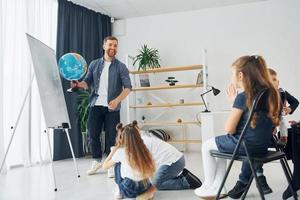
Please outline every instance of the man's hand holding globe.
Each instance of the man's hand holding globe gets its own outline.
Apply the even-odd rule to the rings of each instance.
[[[88,87],[86,83],[84,82],[80,82],[77,80],[71,80],[70,86],[71,86],[72,89],[73,87],[72,91],[74,91],[74,89],[78,88],[87,89]]]

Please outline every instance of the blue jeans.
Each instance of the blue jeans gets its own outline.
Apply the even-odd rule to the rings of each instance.
[[[242,181],[244,183],[248,183],[249,180],[251,176],[252,172],[250,166],[248,162],[247,163],[243,162],[242,169],[242,171],[240,175],[239,176],[240,181]],[[254,165],[256,174],[263,174],[263,164],[256,164]],[[270,140],[269,147],[274,147],[275,143],[274,139],[273,138]],[[261,154],[256,154],[259,155]]]
[[[239,175],[239,180],[245,184],[247,184],[249,181],[252,174],[252,173],[249,162],[247,161],[243,161],[242,165],[241,172]],[[256,173],[263,173],[263,167],[262,169],[263,164],[261,164],[253,163],[253,166]]]
[[[185,160],[183,155],[179,160],[169,166],[170,165],[163,165],[158,169],[156,173],[153,181],[153,185],[159,190],[176,190],[189,189],[190,187],[189,183],[187,182],[186,178],[181,175],[177,176],[182,171],[185,166]]]
[[[120,111],[116,111],[110,112],[107,107],[101,106],[94,106],[90,108],[88,119],[88,131],[91,142],[92,152],[92,157],[95,159],[100,159],[101,161],[102,155],[102,151],[100,138],[100,134],[102,130],[104,124],[105,132],[105,152],[106,152],[108,156],[110,152],[110,147],[115,145],[116,131],[116,126],[120,121]]]
[[[139,195],[145,192],[152,186],[150,182],[150,180],[136,181],[133,180],[126,177],[124,178],[121,177],[121,163],[116,163],[115,166],[114,171],[115,169],[115,181],[117,184],[120,190],[121,195],[125,198],[135,198]]]
[[[244,183],[247,184],[249,181],[252,174],[252,173],[249,162],[247,161],[243,161],[240,175],[239,176],[239,180]],[[259,163],[253,163],[253,166],[256,174],[258,173],[263,174],[263,164]],[[259,156],[263,156],[266,154],[264,153],[252,153],[252,155]],[[251,156],[251,149],[249,152]]]

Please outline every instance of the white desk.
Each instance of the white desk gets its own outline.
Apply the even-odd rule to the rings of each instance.
[[[224,129],[226,121],[230,112],[229,110],[227,111],[219,111],[202,113],[200,114],[201,126],[202,143],[207,140],[213,137],[226,134]]]

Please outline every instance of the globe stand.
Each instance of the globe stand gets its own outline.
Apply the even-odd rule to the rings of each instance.
[[[76,92],[80,89],[77,87],[75,88],[71,88],[67,89],[68,94],[69,93]]]
[[[67,90],[68,93],[76,92],[80,89],[77,84],[78,84],[78,80],[71,80],[72,83],[76,84],[75,87],[72,87],[68,89]]]

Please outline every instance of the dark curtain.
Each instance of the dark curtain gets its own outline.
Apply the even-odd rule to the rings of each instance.
[[[103,55],[102,42],[105,37],[111,35],[111,28],[110,17],[93,11],[81,6],[76,5],[66,0],[58,0],[59,5],[58,8],[57,42],[56,53],[58,59],[66,53],[73,52],[81,54],[89,64],[93,60],[102,56]],[[77,112],[77,93],[67,93],[66,91],[70,86],[70,82],[62,79],[62,83],[68,111],[71,125],[69,132],[75,156],[78,157],[83,157],[83,150],[82,137],[76,112]],[[66,135],[62,130],[54,130],[54,160],[59,160],[69,158],[73,157],[72,156],[68,143]]]

